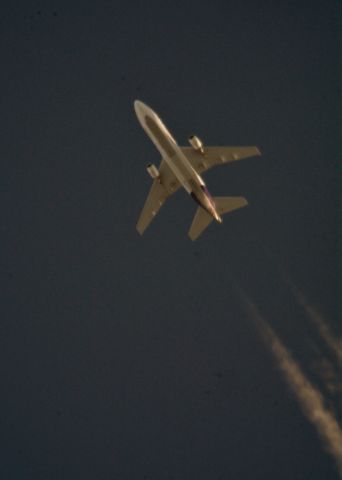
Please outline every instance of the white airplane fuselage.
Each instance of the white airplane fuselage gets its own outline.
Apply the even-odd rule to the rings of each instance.
[[[177,179],[184,188],[200,206],[206,210],[214,219],[220,223],[222,222],[221,217],[217,211],[215,203],[204,182],[201,177],[192,166],[171,134],[157,114],[149,107],[141,101],[135,100],[134,106],[137,117],[141,125],[154,144]]]

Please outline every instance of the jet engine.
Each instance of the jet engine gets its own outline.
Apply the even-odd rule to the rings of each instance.
[[[203,154],[204,152],[203,144],[201,140],[196,136],[195,135],[191,135],[188,139],[188,140],[190,144],[193,148],[194,150],[199,152]]]
[[[153,164],[149,164],[147,167],[147,171],[152,178],[153,179],[159,179],[160,175],[158,168]]]

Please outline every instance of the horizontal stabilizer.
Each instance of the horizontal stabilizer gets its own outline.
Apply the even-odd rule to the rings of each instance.
[[[214,197],[214,201],[218,212],[221,215],[243,207],[247,205],[248,204],[247,200],[243,197]]]
[[[206,210],[201,207],[198,207],[194,218],[189,231],[189,236],[192,240],[196,240],[210,224],[214,218]],[[243,197],[214,197],[214,201],[216,206],[217,212],[221,215],[235,210],[243,207],[248,204],[247,200]]]
[[[197,210],[189,231],[189,236],[193,241],[197,239],[201,234],[209,225],[212,222],[213,218],[209,213],[200,206]]]

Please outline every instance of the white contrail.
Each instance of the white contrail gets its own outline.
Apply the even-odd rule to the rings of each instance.
[[[323,443],[324,448],[334,457],[339,473],[342,479],[342,430],[333,412],[325,407],[323,398],[321,393],[306,377],[298,364],[293,358],[291,354],[282,343],[268,323],[264,320],[256,306],[244,295],[243,296],[247,310],[251,317],[258,327],[266,344],[268,345],[282,372],[289,386],[295,395],[305,415],[315,427]]]
[[[287,283],[288,282],[299,304],[303,307],[312,323],[316,326],[317,330],[340,364],[342,365],[342,341],[334,335],[330,327],[327,322],[317,309],[312,305],[308,301],[305,297],[303,293],[295,286],[291,280],[287,279]]]

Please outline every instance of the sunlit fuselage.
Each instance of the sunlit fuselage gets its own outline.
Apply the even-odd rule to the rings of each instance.
[[[137,100],[134,104],[137,117],[143,128],[161,154],[163,158],[179,182],[198,204],[206,210],[214,219],[220,223],[223,221],[217,211],[215,203],[204,182],[200,175],[194,169],[169,131],[158,116],[152,109],[142,102]]]

